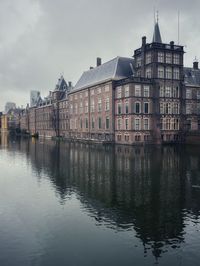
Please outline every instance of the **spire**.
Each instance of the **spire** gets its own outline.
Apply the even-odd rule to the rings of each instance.
[[[152,42],[161,43],[162,43],[162,41],[159,27],[158,20],[159,20],[158,11],[157,12],[157,16],[154,27],[154,31],[153,38]]]

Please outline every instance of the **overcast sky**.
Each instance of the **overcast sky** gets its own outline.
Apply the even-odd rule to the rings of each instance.
[[[0,102],[0,110],[3,110],[7,101],[14,101],[20,106],[25,106],[29,100],[30,90],[40,90],[43,97],[47,95],[49,90],[53,90],[60,73],[64,73],[65,81],[71,81],[75,84],[83,71],[96,64],[96,57],[101,57],[103,62],[107,61],[119,55],[129,57],[133,55],[134,49],[140,48],[142,36],[147,35],[147,42],[151,42],[153,33],[153,13],[154,5],[159,11],[159,22],[162,40],[167,43],[173,40],[177,43],[178,30],[177,15],[180,9],[180,44],[185,46],[185,65],[191,66],[195,56],[200,59],[200,0],[99,0],[0,0],[0,87],[1,91]]]

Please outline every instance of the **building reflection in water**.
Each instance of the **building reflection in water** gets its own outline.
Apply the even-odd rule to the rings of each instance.
[[[80,200],[90,215],[95,218],[98,225],[103,224],[116,230],[135,230],[137,236],[143,242],[145,254],[150,249],[156,258],[161,256],[162,252],[166,252],[169,247],[177,249],[184,240],[184,235],[185,219],[189,213],[199,220],[200,208],[200,195],[199,191],[195,190],[200,184],[200,159],[199,152],[196,148],[174,147],[170,146],[160,147],[148,147],[100,146],[70,143],[56,143],[49,141],[21,141],[19,150],[26,153],[31,162],[33,168],[37,175],[45,174],[51,181],[63,204],[66,197],[70,197],[72,192],[76,192]]]

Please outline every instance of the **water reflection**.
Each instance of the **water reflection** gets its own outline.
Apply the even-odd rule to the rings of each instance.
[[[185,225],[188,216],[193,218],[194,222],[198,222],[200,211],[200,158],[198,149],[191,147],[173,147],[169,146],[161,147],[144,147],[100,146],[70,143],[55,143],[51,141],[18,141],[9,143],[9,148],[18,149],[19,152],[25,153],[39,179],[44,177],[49,178],[60,198],[61,203],[64,204],[66,198],[70,197],[72,192],[76,192],[86,211],[94,218],[97,225],[103,224],[118,231],[123,230],[129,231],[135,230],[137,237],[142,241],[144,248],[144,256],[150,250],[157,259],[159,257],[170,248],[178,249],[185,238]]]

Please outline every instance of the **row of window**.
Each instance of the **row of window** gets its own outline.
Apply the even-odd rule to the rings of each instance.
[[[186,88],[186,99],[193,99],[191,98],[195,99],[196,98],[198,100],[200,100],[200,90],[196,90],[196,91],[192,93],[192,89],[190,88]]]
[[[176,80],[179,80],[180,78],[180,72],[179,68],[173,68],[173,71],[172,68],[168,67],[165,69],[164,67],[160,66],[159,68],[158,66],[157,74],[157,78],[168,79],[172,79],[172,78]],[[152,78],[153,76],[153,72],[151,68],[149,66],[147,69],[146,67],[145,73],[145,77],[148,78]]]
[[[95,94],[95,90],[96,90],[96,93],[99,94],[106,92],[109,92],[110,91],[110,87],[107,83],[105,86],[99,87],[95,89],[92,89],[90,90],[90,94],[91,96]],[[70,98],[70,101],[74,100],[72,99],[77,100],[78,98],[81,99],[84,97],[88,97],[88,89],[87,91],[78,93],[73,94],[75,95],[70,95],[69,100]]]
[[[142,141],[142,136],[140,135],[135,135],[134,139],[137,143],[138,142]],[[143,138],[144,142],[147,142],[151,140],[151,136],[149,135],[144,135]],[[125,142],[129,142],[130,140],[130,136],[127,134],[124,135],[124,140]],[[117,141],[123,141],[123,136],[121,134],[117,134]]]
[[[144,86],[146,85],[143,86],[143,90],[140,84],[134,86],[133,95],[132,93],[130,94],[130,89],[129,85],[124,85],[126,86],[122,87],[121,86],[116,88],[116,98],[129,97],[131,95],[132,96],[139,97],[143,96],[141,97],[149,97],[150,93],[150,89],[148,85]]]
[[[179,130],[179,119],[173,118],[162,118],[161,121],[161,130]]]
[[[149,112],[149,102],[145,102],[143,105],[143,108],[141,108],[141,104],[140,102],[136,102],[133,104],[133,108],[132,110],[128,110],[130,109],[129,103],[127,100],[124,105],[124,107],[122,103],[118,103],[117,106],[117,114],[127,114],[132,111],[137,114],[142,113],[148,114]]]
[[[105,121],[101,118],[103,117],[98,117],[97,122],[94,117],[91,117],[91,129],[95,129],[96,128],[100,129],[104,129],[108,130],[110,127],[110,120],[108,115],[105,119]],[[86,118],[82,119],[83,118],[77,119],[70,119],[70,128],[71,130],[80,128],[81,129],[88,129],[89,127],[89,121],[87,116]]]
[[[161,102],[160,105],[160,114],[180,114],[180,104],[176,102]]]
[[[174,64],[178,64],[182,63],[180,61],[180,55],[178,54],[166,53],[162,52],[158,52],[156,61],[160,63]],[[146,64],[152,63],[153,62],[153,58],[152,55],[154,55],[150,52],[146,54],[145,58]],[[138,57],[136,61],[137,68],[138,67],[140,67],[142,62],[141,61],[141,57]]]
[[[173,87],[169,86],[160,86],[159,89],[159,96],[162,97],[178,98],[179,98],[179,87],[177,86]]]
[[[200,114],[200,103],[186,103],[186,114]]]
[[[149,120],[150,119],[146,118],[143,119],[137,118],[134,119],[133,128],[135,130],[149,130]],[[122,118],[118,118],[117,121],[117,130],[131,130],[130,120],[129,118],[125,118],[124,121]]]
[[[157,72],[158,78],[175,79],[179,79],[180,77],[180,73],[179,68],[174,68],[172,69],[171,67],[167,67],[165,68],[161,66],[159,66],[158,69],[158,74]],[[173,77],[172,75],[173,73]]]
[[[76,104],[75,102],[74,106],[71,102],[70,107],[70,114],[74,114],[72,113],[78,114],[78,107],[79,109],[79,113],[82,114],[83,112],[88,113],[89,109],[88,108],[88,101],[85,101],[84,104],[85,104],[83,107],[83,102],[80,102],[79,107],[77,102]],[[110,100],[108,96],[105,100],[104,110],[107,111],[111,110],[110,109]],[[99,112],[103,111],[102,110],[102,100],[103,99],[99,98],[97,104],[96,108],[97,108],[96,110]],[[91,100],[90,108],[90,112],[95,112],[95,103],[94,99]]]

